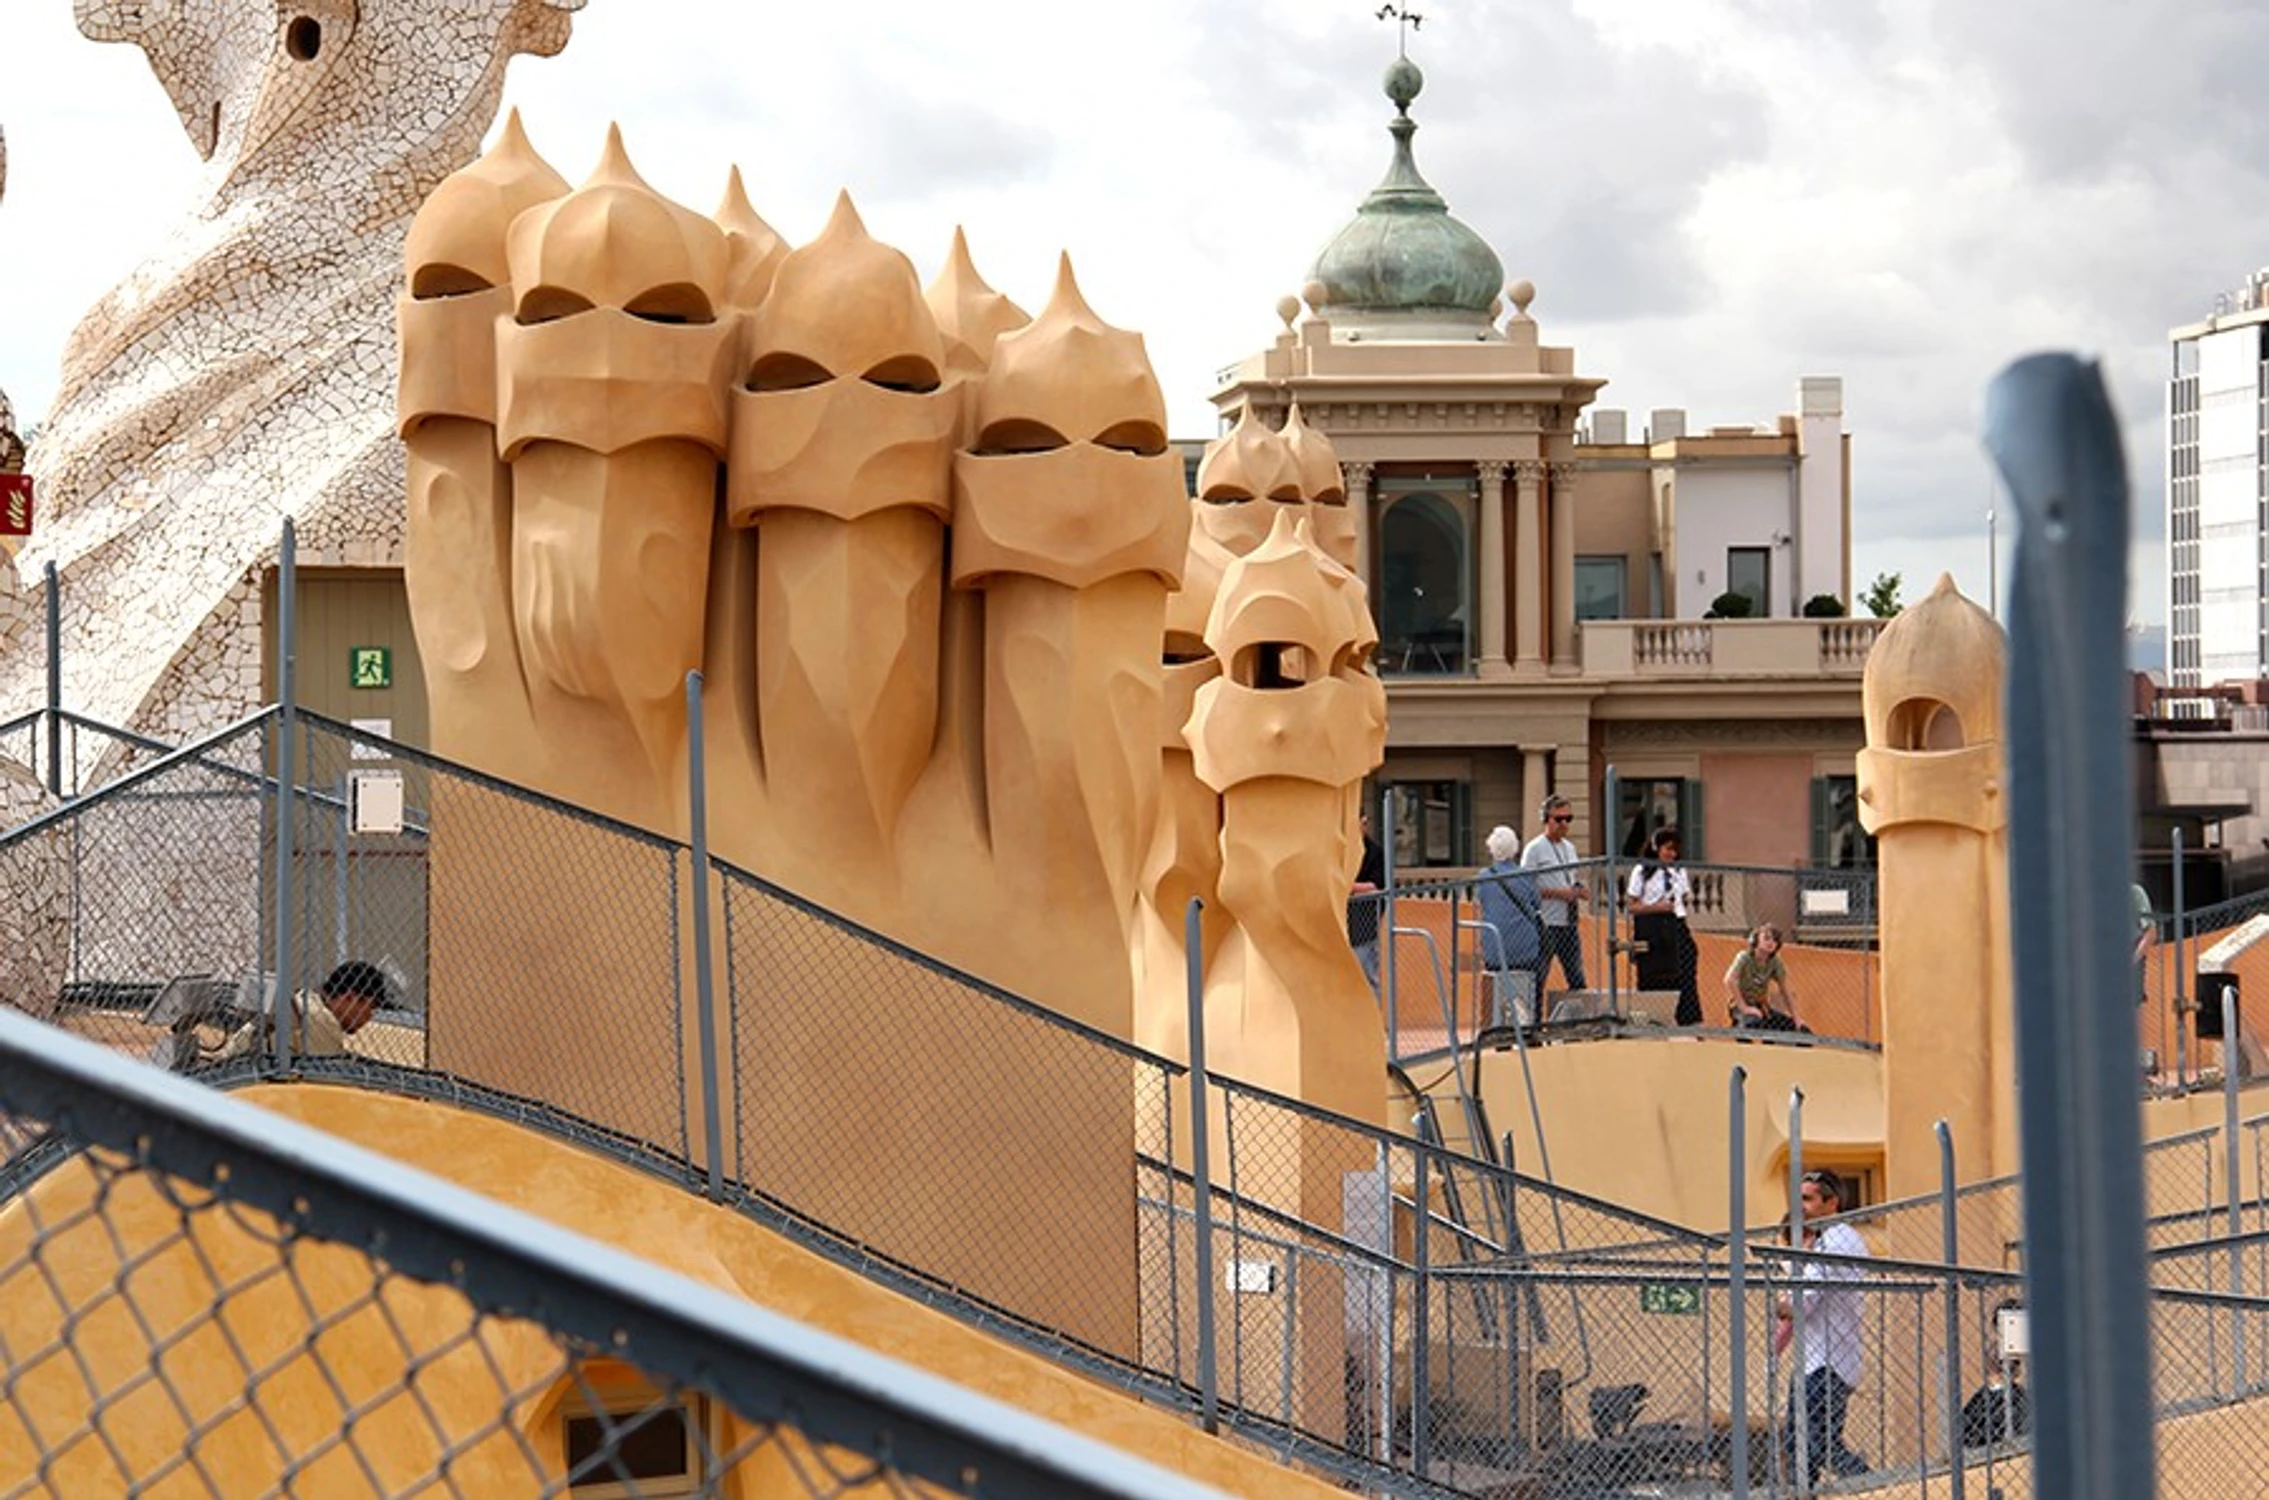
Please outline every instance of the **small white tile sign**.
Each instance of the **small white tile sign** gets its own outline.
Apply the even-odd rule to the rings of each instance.
[[[1802,909],[1805,917],[1850,916],[1850,891],[1841,886],[1808,889],[1802,892]]]
[[[393,737],[392,719],[388,717],[375,718],[355,718],[349,720],[350,727],[362,733],[388,739]],[[382,760],[390,758],[383,749],[358,740],[351,742],[351,758],[359,760]]]
[[[405,804],[403,778],[400,771],[366,769],[352,772],[349,778],[352,830],[358,834],[389,835],[402,833]]]
[[[2029,1318],[2028,1311],[2021,1307],[2004,1307],[1997,1310],[1995,1322],[2000,1358],[2005,1359],[2030,1358]]]

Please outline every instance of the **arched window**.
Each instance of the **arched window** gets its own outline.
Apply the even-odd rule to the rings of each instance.
[[[1476,620],[1473,550],[1470,544],[1471,497],[1426,488],[1382,496],[1378,532],[1377,614],[1381,641],[1378,657],[1383,672],[1404,675],[1464,674],[1473,661]]]

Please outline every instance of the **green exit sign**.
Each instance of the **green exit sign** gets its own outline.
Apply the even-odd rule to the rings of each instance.
[[[1701,1298],[1698,1287],[1682,1284],[1645,1283],[1640,1286],[1640,1310],[1645,1313],[1673,1315],[1696,1315],[1700,1312]]]
[[[387,689],[393,685],[392,648],[383,646],[355,646],[350,649],[350,686],[355,689]]]

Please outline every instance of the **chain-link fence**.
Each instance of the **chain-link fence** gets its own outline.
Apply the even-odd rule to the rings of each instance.
[[[1664,977],[1626,910],[1632,862],[1593,859],[1531,873],[1406,883],[1350,901],[1351,934],[1380,933],[1376,967],[1392,1059],[1419,1058],[1473,1041],[1489,1028],[1543,1022],[1543,1038],[1679,1026],[1681,984]],[[1741,1029],[1744,1034],[1878,1043],[1882,1034],[1875,934],[1875,871],[1867,868],[1788,869],[1682,864],[1690,886],[1687,926],[1696,948],[1692,977],[1702,1029]],[[1739,1016],[1732,1003],[1728,972],[1752,931],[1769,922],[1779,934],[1786,987],[1769,992],[1767,1014]],[[1583,891],[1574,903],[1543,896],[1545,886]],[[1535,938],[1502,930],[1515,922],[1535,925]]]
[[[1936,1192],[1857,1209],[1834,1219],[1859,1230],[1881,1255],[1921,1263],[1950,1263],[1972,1268],[2017,1271],[2023,1270],[2024,1232],[2021,1177],[2013,1175],[1975,1181],[1954,1190],[1960,1242],[1950,1256],[1943,1237],[1944,1197]],[[2219,1236],[2227,1226],[2219,1171],[2221,1132],[2216,1127],[2204,1127],[2146,1143],[2143,1150],[2147,1240],[2154,1249],[2183,1245]]]
[[[2213,1002],[2216,1013],[2205,1018],[2206,1037],[2200,1035],[2198,975],[2207,951],[2256,916],[2269,912],[2269,888],[2219,903],[2155,914],[2152,938],[2138,965],[2141,990],[2138,1023],[2147,1083],[2158,1091],[2171,1092],[2219,1085],[2227,1054],[2219,1032],[2218,1001]],[[2269,946],[2255,945],[2229,966],[2241,987],[2237,1018],[2243,1046],[2239,1078],[2257,1078],[2269,1071],[2269,1019],[2242,1005],[2242,993],[2269,994]]]
[[[1185,1219],[1144,1217],[1137,1179],[1187,1165],[1185,1070],[961,975],[721,863],[705,870],[714,928],[714,992],[705,994],[696,933],[703,874],[688,850],[312,714],[269,716],[173,754],[0,839],[0,887],[51,889],[41,966],[16,961],[4,1001],[55,1013],[71,1030],[220,1084],[296,1075],[439,1098],[532,1125],[681,1182],[907,1293],[1159,1399],[1190,1401],[1196,1378],[1192,1234]],[[381,1004],[359,1016],[331,993],[363,965],[380,977]],[[1364,1468],[1340,1450],[1270,1427],[1278,1447]]]
[[[112,783],[106,794],[34,819],[0,836],[0,883],[10,940],[0,952],[0,999],[34,1014],[53,1017],[117,1046],[156,1041],[128,1019],[145,1013],[170,976],[186,973],[244,975],[256,964],[262,929],[262,896],[269,888],[272,800],[263,794],[267,720],[258,720],[154,760]]]
[[[947,968],[745,874],[722,869],[725,955],[724,1175],[743,1192],[859,1253],[1125,1368],[1141,1366],[1144,1322],[1162,1316],[1170,1245],[1146,1268],[1136,1229],[1136,1157],[1172,1161],[1172,1091],[1183,1070]]]
[[[47,1167],[0,1204],[0,1494],[27,1495],[607,1496],[850,1495],[1192,1495],[1215,1493],[1083,1437],[322,1135],[0,1014],[0,1117],[42,1137]]]
[[[1224,1400],[1309,1442],[1459,1489],[1486,1482],[1508,1442],[1532,1443],[1538,1393],[1581,1401],[1623,1367],[1621,1354],[1594,1325],[1578,1271],[1611,1259],[1682,1275],[1704,1268],[1719,1248],[1714,1239],[1522,1176],[1425,1139],[1327,1114],[1294,1100],[1216,1076],[1207,1080],[1213,1156],[1204,1209],[1192,1174],[1164,1161],[1146,1161],[1143,1209],[1149,1234],[1180,1223],[1210,1238],[1219,1321],[1216,1342]],[[1536,1271],[1517,1291],[1459,1283],[1458,1275],[1513,1263]],[[1178,1254],[1193,1257],[1196,1239],[1184,1240]],[[1179,1284],[1197,1285],[1194,1265]]]
[[[1506,953],[1524,950],[1491,930],[1479,896],[1480,878],[1411,881],[1351,900],[1350,930],[1381,933],[1376,965],[1393,1060],[1423,1059],[1472,1042],[1488,1028],[1543,1016],[1542,1039],[1650,1030],[1677,1024],[1678,992],[1641,962],[1645,944],[1625,911],[1631,861],[1591,859],[1530,878],[1569,879],[1586,891],[1575,921],[1563,931],[1542,930],[1534,979],[1505,965]],[[1695,946],[1694,983],[1705,1031],[1732,1025],[1726,975],[1750,930],[1769,921],[1785,938],[1780,954],[1797,1019],[1813,1037],[1877,1045],[1883,1037],[1877,920],[1877,872],[1870,867],[1793,869],[1683,862],[1690,889],[1687,925]],[[2224,1050],[2220,1040],[2198,1036],[2196,971],[2207,948],[2269,909],[2269,890],[2210,906],[2156,915],[2153,942],[2138,965],[2140,1082],[2147,1092],[2170,1093],[2219,1084]],[[2243,1078],[2269,1075],[2269,1008],[2239,1005]],[[2243,991],[2269,992],[2269,943],[2233,965]]]
[[[1740,1405],[1754,1494],[1799,1476],[1804,1375],[1771,1340],[1778,1298],[1816,1260],[1753,1246],[1737,1355],[1727,1243],[1477,1160],[1489,1124],[1476,1106],[1459,1139],[1356,1123],[1220,1077],[1207,1079],[1210,1159],[1200,1186],[1186,1070],[1021,1002],[722,864],[701,869],[687,850],[312,715],[272,715],[140,767],[57,813],[0,835],[0,884],[46,895],[0,998],[54,1013],[73,1031],[230,1080],[291,1072],[443,1097],[552,1131],[674,1179],[905,1291],[1160,1400],[1196,1407],[1208,1392],[1237,1429],[1373,1489],[1633,1496],[1730,1475]],[[1969,1396],[2012,1409],[1982,1357],[2023,1248],[2015,1182],[1991,1182],[1958,1194],[1960,1272],[1942,1270],[1938,1198],[1888,1205],[1851,1217],[1875,1257],[1861,1278],[1866,1371],[1844,1404],[1845,1439],[1880,1478],[1943,1468]],[[2147,1173],[2161,1285],[2198,1373],[2167,1386],[2170,1421],[2229,1406],[2269,1369],[2269,1333],[2251,1325],[2265,1260],[2256,1243],[2220,1243],[2210,1131],[2152,1147]],[[556,1339],[544,1389],[600,1423],[574,1442],[601,1445],[623,1380],[640,1380],[672,1441],[715,1467],[735,1452],[689,1431],[713,1420],[643,1363],[597,1363]],[[42,1116],[19,1113],[0,1142],[15,1200],[84,1171],[68,1144],[35,1146]],[[353,1026],[326,1027],[325,983],[356,962],[383,972],[386,1003]],[[714,993],[704,996],[696,937],[704,884],[714,916]],[[2015,1431],[1967,1458],[1998,1476],[2023,1448]],[[112,1441],[97,1421],[65,1445],[109,1463]],[[383,1293],[340,1310],[345,1325],[394,1302]],[[355,1461],[335,1439],[307,1464]],[[905,1087],[906,1057],[921,1058],[922,1088]]]
[[[1773,1246],[1748,1250],[1738,1300],[1728,1262],[1628,1262],[1596,1256],[1558,1263],[1503,1261],[1398,1268],[1391,1318],[1387,1440],[1414,1471],[1467,1493],[1618,1500],[1679,1494],[1944,1496],[1957,1467],[1968,1495],[2030,1495],[2030,1342],[2021,1276]],[[2139,1413],[2136,1441],[2157,1441],[2163,1495],[2231,1494],[2231,1475],[2255,1471],[2269,1450],[2269,1301],[2216,1288],[2153,1293],[2154,1433]],[[1581,1308],[1589,1363],[1584,1381],[1572,1381],[1549,1337],[1554,1306]],[[2226,1246],[2182,1251],[2211,1261],[2216,1282]]]
[[[88,794],[172,752],[175,746],[65,710],[33,710],[0,724],[0,758],[22,767],[52,795],[68,799]]]

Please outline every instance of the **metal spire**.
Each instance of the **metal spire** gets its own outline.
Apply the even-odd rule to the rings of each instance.
[[[1406,0],[1390,0],[1376,12],[1378,19],[1395,19],[1398,25],[1398,54],[1407,59],[1407,41],[1409,32],[1420,29],[1424,16],[1412,10]]]

